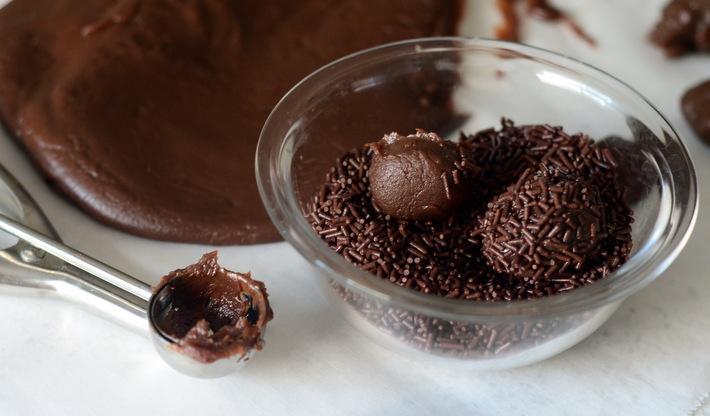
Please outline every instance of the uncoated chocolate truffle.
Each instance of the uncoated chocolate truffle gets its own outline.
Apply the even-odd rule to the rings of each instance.
[[[683,94],[681,101],[681,106],[683,114],[693,130],[703,141],[710,144],[710,81],[705,81],[691,88]]]
[[[436,134],[418,130],[415,135],[404,136],[394,133],[384,136],[379,142],[367,144],[374,151],[369,170],[369,178],[373,200],[386,214],[399,219],[420,220],[444,220],[467,201],[475,185],[475,179],[479,171],[469,159],[470,149],[469,144],[457,144],[443,139]]]
[[[510,186],[490,204],[482,223],[483,230],[483,252],[492,268],[499,273],[506,273],[526,281],[582,273],[600,257],[600,243],[605,238],[606,220],[598,187],[573,175],[567,175],[556,169],[543,168],[539,171],[526,170],[517,183]]]

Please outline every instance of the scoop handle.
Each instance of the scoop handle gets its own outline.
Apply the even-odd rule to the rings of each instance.
[[[137,279],[48,237],[5,215],[0,212],[0,229],[19,239],[17,244],[0,252],[5,261],[0,263],[0,283],[10,286],[30,288],[38,290],[48,290],[88,308],[94,313],[98,313],[118,321],[118,323],[143,330],[148,329],[147,316],[148,301],[153,292],[149,285]]]

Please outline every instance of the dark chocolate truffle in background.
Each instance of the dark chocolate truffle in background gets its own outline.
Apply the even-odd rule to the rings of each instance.
[[[420,220],[438,220],[447,218],[467,201],[474,187],[478,170],[468,158],[470,148],[465,144],[457,144],[443,139],[434,133],[430,133],[419,130],[415,135],[404,136],[394,133],[385,136],[379,142],[367,144],[374,151],[369,170],[369,178],[373,200],[386,214],[399,219]]]
[[[701,139],[710,144],[710,81],[706,81],[693,87],[684,93],[681,100],[681,106],[684,116],[694,131]]]
[[[484,229],[482,242],[483,252],[490,266],[499,273],[506,273],[527,282],[567,275],[583,273],[600,258],[600,243],[605,237],[605,215],[598,188],[574,174],[567,175],[556,169],[544,168],[536,173],[530,169],[526,170],[517,183],[508,187],[506,191],[490,203],[481,225]]]
[[[674,57],[690,52],[697,51],[710,52],[710,0],[673,0],[664,8],[661,19],[654,28],[649,37],[652,42],[663,49],[667,56]]]

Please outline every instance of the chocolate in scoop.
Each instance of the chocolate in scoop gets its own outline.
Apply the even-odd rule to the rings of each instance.
[[[396,218],[415,220],[437,220],[446,218],[465,203],[473,190],[478,170],[469,159],[470,147],[465,144],[456,144],[443,139],[436,134],[418,130],[415,135],[404,136],[394,133],[385,136],[379,142],[367,144],[374,151],[369,170],[369,179],[374,202],[386,213]]]
[[[156,326],[165,334],[177,340],[170,347],[202,363],[210,363],[222,358],[226,358],[240,354],[244,356],[253,349],[260,350],[262,346],[262,332],[267,322],[273,319],[273,312],[269,304],[266,289],[262,282],[252,279],[249,273],[243,274],[230,271],[218,265],[216,251],[204,255],[198,263],[172,272],[163,278],[158,287],[157,291],[169,290],[171,302],[155,319]]]

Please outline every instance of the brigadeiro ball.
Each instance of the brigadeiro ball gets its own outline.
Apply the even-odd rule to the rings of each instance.
[[[482,222],[483,231],[483,252],[489,265],[499,273],[507,273],[525,281],[554,278],[567,275],[584,273],[600,259],[600,243],[605,237],[605,215],[597,186],[574,175],[568,175],[556,169],[544,168],[536,172],[528,168],[516,184],[510,186],[489,205]]]
[[[447,218],[468,200],[472,192],[479,169],[471,162],[469,144],[457,144],[443,139],[436,134],[419,130],[414,135],[404,136],[394,133],[384,136],[379,142],[367,144],[374,151],[368,174],[374,202],[387,214],[395,218],[413,220],[438,220]]]
[[[693,130],[703,141],[710,144],[710,81],[705,81],[691,88],[684,93],[681,100],[681,106],[683,114]]]
[[[663,49],[667,56],[675,57],[696,51],[710,51],[710,36],[708,36],[708,18],[710,14],[710,0],[671,0],[664,8],[660,19],[649,36],[652,42]]]

